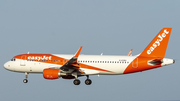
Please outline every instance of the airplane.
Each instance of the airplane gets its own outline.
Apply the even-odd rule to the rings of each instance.
[[[4,68],[10,71],[16,72],[25,73],[25,78],[22,82],[26,83],[28,82],[27,78],[29,73],[41,73],[45,79],[49,79],[50,80],[62,78],[65,79],[74,79],[73,83],[78,86],[81,82],[78,78],[82,76],[86,76],[88,78],[84,81],[86,85],[91,85],[92,81],[89,78],[90,75],[119,75],[140,72],[161,67],[175,63],[175,60],[167,58],[164,58],[165,56],[166,51],[171,32],[172,28],[163,28],[149,44],[144,50],[143,52],[137,55],[132,56],[131,54],[132,50],[125,56],[105,55],[80,55],[81,49],[82,51],[82,45],[79,49],[75,54],[76,55],[58,54],[32,54],[28,53],[15,56],[9,61],[4,64]]]

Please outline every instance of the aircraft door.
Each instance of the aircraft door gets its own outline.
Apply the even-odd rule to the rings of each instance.
[[[138,68],[138,58],[134,59],[134,61],[132,63],[132,68]]]
[[[20,66],[25,66],[26,65],[25,61],[26,63],[26,56],[24,54],[21,58],[20,62]]]

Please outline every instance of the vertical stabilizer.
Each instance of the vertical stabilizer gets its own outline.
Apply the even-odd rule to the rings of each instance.
[[[144,50],[140,55],[140,56],[147,57],[153,57],[164,58],[166,51],[167,47],[171,32],[172,28],[163,28],[157,35]]]

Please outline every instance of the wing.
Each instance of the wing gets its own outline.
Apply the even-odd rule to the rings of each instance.
[[[132,48],[127,55],[128,56],[130,56],[133,50]]]
[[[71,72],[76,71],[81,73],[85,73],[80,69],[80,66],[77,61],[78,58],[82,48],[82,46],[81,46],[74,56],[62,66],[60,68],[62,71],[67,72]]]

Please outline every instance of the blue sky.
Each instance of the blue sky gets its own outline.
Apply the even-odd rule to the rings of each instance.
[[[114,100],[132,101],[143,100],[180,100],[180,95],[179,53],[180,49],[178,46],[180,42],[179,40],[180,34],[179,26],[180,20],[179,5],[180,1],[176,0],[148,0],[132,0],[128,1],[116,0],[50,0],[0,0],[0,7],[0,54],[1,59],[0,64],[1,65],[0,72],[0,90],[0,100],[37,101],[42,100],[46,101],[53,100],[75,100],[84,101],[101,100],[105,101]],[[143,50],[163,27],[172,27],[172,32],[166,54],[166,58],[172,58],[176,60],[175,64],[156,69],[133,74],[112,76],[90,76],[93,82],[92,86],[87,86],[83,83],[86,77],[81,77],[80,79],[82,83],[78,86],[73,85],[72,80],[66,80],[62,79],[54,80],[45,80],[42,74],[30,74],[28,79],[29,81],[26,85],[22,81],[25,77],[23,73],[17,73],[8,71],[3,68],[3,64],[14,56],[20,54],[29,52],[33,53],[74,54],[81,45],[83,48],[81,54],[93,54],[97,55],[103,53],[106,55],[126,55],[132,47],[134,49],[132,53],[134,55],[141,53]]]

